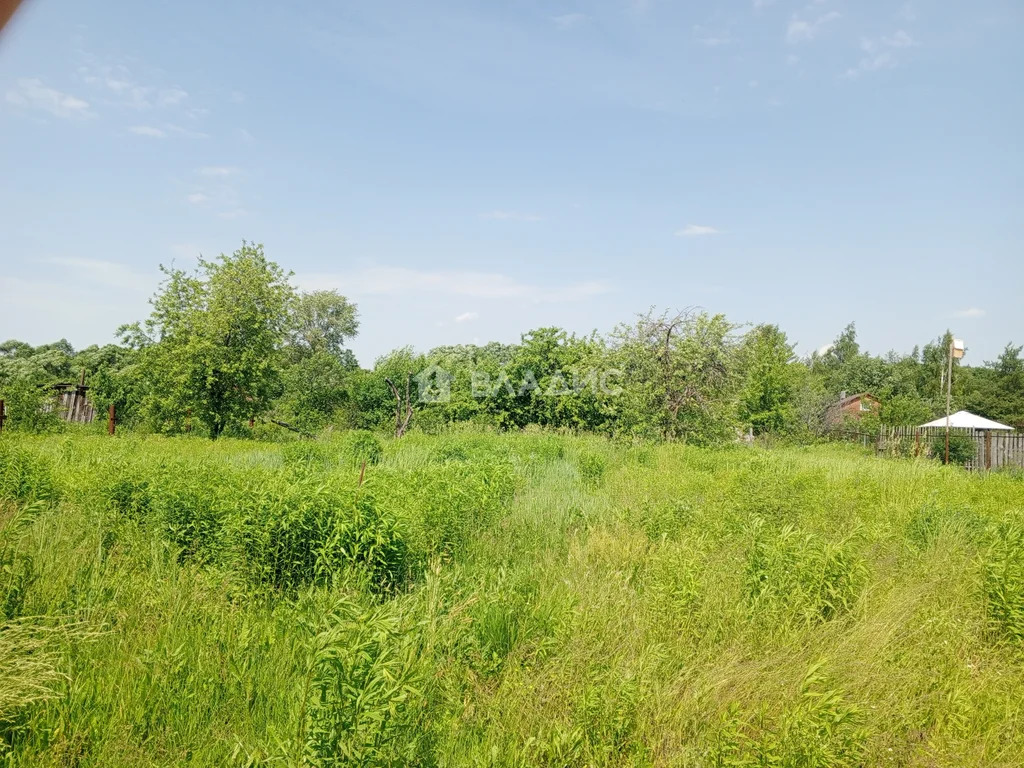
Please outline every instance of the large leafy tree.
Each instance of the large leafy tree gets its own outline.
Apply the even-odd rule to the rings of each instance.
[[[736,327],[723,316],[685,310],[680,312],[648,313],[639,317],[635,324],[619,327],[613,335],[610,361],[621,373],[622,391],[615,399],[617,430],[635,434],[658,433],[667,438],[681,438],[698,443],[716,442],[735,434],[738,373],[738,357],[734,332]]]
[[[345,341],[357,335],[359,324],[357,306],[335,290],[324,290],[301,294],[293,303],[291,325],[289,332],[289,346],[295,356],[302,357],[323,353],[330,354],[347,363],[351,353],[344,347]]]
[[[755,434],[786,431],[794,424],[796,413],[795,401],[796,375],[794,367],[794,351],[785,334],[776,325],[761,325],[750,331],[746,336],[740,351],[740,356],[745,373],[744,382],[739,401],[739,414],[741,421],[750,425]]]
[[[195,272],[163,268],[166,279],[152,301],[153,311],[146,323],[146,337],[138,365],[147,387],[143,407],[150,420],[162,431],[180,431],[190,415],[204,425],[215,439],[227,426],[266,411],[272,398],[280,393],[281,352],[288,333],[295,294],[283,269],[265,257],[262,246],[243,242],[241,249],[212,261],[201,259]]]
[[[287,334],[286,359],[287,364],[283,372],[283,393],[275,408],[276,413],[303,429],[312,430],[322,428],[332,420],[340,409],[350,405],[351,391],[359,366],[352,352],[345,347],[345,342],[357,334],[359,325],[356,305],[334,290],[300,294],[292,304]]]

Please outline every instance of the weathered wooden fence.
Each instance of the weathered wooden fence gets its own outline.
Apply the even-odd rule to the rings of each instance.
[[[982,470],[997,469],[1003,467],[1024,467],[1024,433],[987,430],[952,428],[949,435],[966,435],[974,442],[975,450],[974,457],[966,463],[968,469]],[[878,443],[879,450],[898,452],[910,455],[924,455],[929,453],[935,440],[945,435],[945,427],[925,428],[912,427],[882,427]]]
[[[89,400],[87,394],[89,388],[83,385],[58,384],[54,386],[56,393],[56,408],[61,418],[68,422],[89,423],[95,419],[95,407]]]

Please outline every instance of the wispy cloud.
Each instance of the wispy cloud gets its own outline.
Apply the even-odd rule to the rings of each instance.
[[[569,13],[552,17],[551,20],[559,29],[569,29],[580,25],[587,21],[589,17],[585,14],[581,13]]]
[[[379,295],[390,296],[424,294],[440,294],[485,299],[514,299],[544,302],[577,301],[610,292],[612,287],[604,281],[586,281],[552,288],[524,282],[503,274],[471,271],[433,271],[412,269],[403,267],[371,267],[351,273],[315,273],[297,276],[296,281],[303,289],[339,289],[355,295]]]
[[[675,234],[680,237],[687,237],[704,236],[721,234],[721,231],[714,227],[694,224],[690,224],[682,229],[678,230]]]
[[[537,214],[508,210],[494,210],[480,214],[480,218],[491,220],[519,221],[524,222],[533,222],[542,221],[543,217]]]
[[[244,217],[249,213],[236,185],[236,177],[243,175],[240,168],[226,166],[205,166],[195,169],[194,176],[191,182],[192,190],[186,197],[187,202],[198,205],[224,219],[234,219]]]
[[[700,25],[694,25],[692,29],[694,39],[698,42],[708,47],[716,47],[726,45],[733,42],[732,37],[727,33],[712,33],[707,28]]]
[[[161,129],[153,126],[143,125],[133,126],[127,128],[129,132],[137,135],[155,138],[165,138],[167,134]]]
[[[882,38],[882,44],[889,47],[896,48],[906,48],[919,46],[921,44],[902,29],[896,31],[893,35]]]
[[[479,313],[472,311],[468,311],[458,315],[454,318],[454,322],[458,323],[462,323],[474,320],[479,317]]]
[[[160,91],[157,97],[157,103],[162,106],[174,106],[183,102],[188,96],[188,92],[176,86],[170,88],[164,89]]]
[[[40,79],[19,79],[15,87],[7,91],[6,98],[8,103],[23,108],[43,111],[61,119],[80,119],[94,116],[88,101],[45,85]]]
[[[134,62],[131,69],[124,63],[104,63],[91,56],[85,56],[86,63],[78,67],[77,73],[80,80],[100,93],[109,104],[139,110],[166,109],[182,109],[189,97],[189,93],[183,88],[177,85],[162,85],[142,82],[133,70],[138,68]],[[149,73],[149,77],[144,78],[151,81],[160,79],[159,73]]]
[[[831,11],[819,15],[813,18],[802,18],[800,14],[795,14],[791,17],[787,27],[785,38],[788,43],[795,44],[814,40],[828,24],[840,18],[841,14],[835,11]]]
[[[860,47],[864,55],[855,67],[849,68],[843,75],[848,78],[856,78],[865,73],[896,67],[899,61],[895,51],[920,46],[919,42],[903,30],[897,30],[894,34],[882,37],[876,40],[868,38],[862,39]]]
[[[775,4],[775,0],[753,0],[753,6],[755,10],[760,10]]]
[[[982,309],[973,307],[954,312],[954,316],[958,318],[979,318],[985,316],[986,311]]]
[[[196,170],[198,174],[205,177],[222,178],[236,175],[239,171],[238,168],[227,166],[205,166]]]

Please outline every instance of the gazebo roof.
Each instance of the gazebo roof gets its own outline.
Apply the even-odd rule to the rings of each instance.
[[[1013,431],[1013,427],[976,415],[965,410],[961,410],[950,415],[948,425],[952,428],[982,430],[992,430]],[[946,416],[921,425],[921,428],[944,428],[946,424]]]

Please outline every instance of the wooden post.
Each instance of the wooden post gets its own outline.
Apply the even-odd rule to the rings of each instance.
[[[249,427],[251,430],[254,426],[254,417],[250,417],[249,422]]]
[[[991,454],[992,450],[992,430],[985,430],[984,437],[985,467],[986,470],[991,469],[992,463],[992,458]]]
[[[945,457],[944,464],[949,465],[949,448],[950,426],[951,394],[952,363],[953,355],[953,341],[951,338],[948,351],[947,391],[945,435]]]
[[[110,403],[108,410],[108,435],[115,435],[115,407],[113,403]]]
[[[915,456],[921,456],[921,437],[920,428],[915,430],[916,443]]]
[[[0,432],[2,432],[5,418],[5,404],[3,399],[0,399]]]

